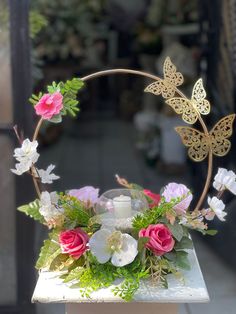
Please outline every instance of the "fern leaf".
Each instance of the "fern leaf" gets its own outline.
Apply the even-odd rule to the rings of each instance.
[[[39,257],[36,264],[36,269],[49,268],[53,260],[61,253],[61,249],[58,243],[56,242],[52,239],[48,239],[46,240],[45,240],[40,252]]]
[[[39,210],[40,206],[39,201],[37,198],[36,200],[28,204],[24,205],[21,206],[17,208],[17,210],[24,213],[28,216],[29,216],[35,220],[40,222],[41,223],[45,223],[44,217],[40,214]]]

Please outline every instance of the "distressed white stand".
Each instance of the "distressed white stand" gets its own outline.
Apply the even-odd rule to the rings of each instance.
[[[32,302],[49,303],[66,303],[66,313],[69,314],[119,314],[123,312],[125,314],[141,314],[145,313],[156,314],[160,313],[171,314],[177,314],[178,307],[177,303],[203,303],[209,301],[209,297],[196,255],[195,250],[189,252],[189,258],[192,266],[190,271],[183,272],[185,283],[180,282],[171,275],[168,277],[169,288],[165,289],[152,286],[147,282],[143,282],[140,288],[134,296],[134,302],[129,303],[125,303],[120,298],[113,295],[110,289],[102,289],[93,293],[90,300],[81,297],[79,289],[71,289],[59,279],[56,273],[48,272],[41,272],[32,298]]]

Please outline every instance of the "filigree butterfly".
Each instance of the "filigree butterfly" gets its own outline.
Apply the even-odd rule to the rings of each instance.
[[[166,103],[172,107],[177,114],[182,114],[182,118],[185,122],[189,124],[193,124],[197,121],[199,113],[203,115],[205,115],[209,114],[210,110],[210,105],[209,101],[204,98],[206,98],[206,94],[205,90],[203,86],[202,79],[200,79],[194,84],[191,100],[184,98],[176,97],[166,100]]]
[[[162,94],[163,98],[170,98],[174,96],[176,91],[176,87],[182,84],[183,82],[183,75],[179,72],[176,71],[176,67],[175,66],[171,61],[169,57],[168,56],[165,60],[163,68],[164,79],[159,79],[153,83],[146,87],[145,92],[149,92],[155,94],[153,95],[158,95]]]
[[[219,121],[216,124],[210,132],[208,136],[201,132],[193,128],[189,127],[176,127],[175,129],[180,136],[184,145],[187,147],[189,147],[188,152],[189,157],[193,160],[199,162],[205,159],[209,153],[210,150],[212,150],[213,154],[217,156],[225,156],[229,151],[231,147],[231,143],[228,139],[232,134],[232,130],[233,122],[235,118],[235,114],[231,114],[223,118]]]

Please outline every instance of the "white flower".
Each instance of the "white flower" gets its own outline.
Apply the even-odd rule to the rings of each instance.
[[[60,178],[60,177],[50,172],[55,168],[55,165],[50,164],[47,168],[46,170],[41,169],[37,169],[37,172],[40,178],[41,178],[41,182],[45,184],[49,184],[53,183],[53,180],[56,180]]]
[[[15,166],[16,169],[11,169],[12,172],[18,175],[20,175],[28,171],[31,167],[33,163],[37,162],[39,155],[36,150],[39,142],[35,141],[32,142],[28,139],[27,139],[23,141],[21,148],[16,148],[14,151],[14,155],[13,155],[19,163],[18,162]]]
[[[44,217],[47,222],[51,220],[52,219],[54,219],[63,214],[64,210],[63,208],[58,205],[58,201],[59,197],[56,192],[52,192],[50,193],[46,191],[45,191],[41,193],[40,202],[40,206],[39,211],[43,217]]]
[[[18,161],[21,163],[27,162],[36,163],[39,157],[39,153],[38,155],[37,150],[38,142],[36,141],[32,141],[32,143],[29,139],[25,139],[22,144],[21,148],[16,148],[14,151],[14,155],[13,155],[16,159]]]
[[[104,228],[94,233],[90,239],[89,243],[90,249],[93,255],[97,258],[98,262],[103,264],[107,262],[111,259],[112,264],[117,267],[121,267],[126,265],[132,263],[138,253],[137,246],[137,241],[133,237],[128,234],[123,234],[119,231],[116,231]]]
[[[15,164],[15,168],[17,169],[11,169],[12,172],[17,175],[21,175],[25,172],[27,172],[30,168],[32,164],[30,163],[32,162],[23,162]]]
[[[210,208],[207,209],[206,219],[211,220],[213,219],[215,215],[220,219],[218,220],[225,221],[225,218],[224,218],[227,214],[225,211],[224,213],[225,205],[222,200],[220,200],[216,197],[210,198],[209,196],[208,198],[208,204]]]
[[[236,174],[232,171],[230,170],[229,172],[227,169],[223,168],[219,168],[217,173],[214,179],[213,185],[216,190],[221,191],[227,189],[232,193],[236,195]]]

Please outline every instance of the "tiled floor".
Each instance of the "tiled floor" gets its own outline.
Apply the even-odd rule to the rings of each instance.
[[[157,192],[162,186],[172,179],[181,182],[188,182],[187,175],[175,178],[163,175],[158,175],[156,171],[147,167],[140,156],[134,148],[134,131],[128,123],[123,123],[116,121],[89,123],[85,121],[77,125],[75,122],[66,127],[65,133],[58,143],[49,148],[42,151],[43,163],[46,166],[49,162],[57,164],[57,173],[61,175],[63,179],[56,183],[55,189],[62,190],[79,187],[85,185],[92,185],[101,187],[103,191],[117,186],[114,177],[115,172],[125,176],[131,181],[138,183]],[[181,305],[179,314],[222,314],[236,314],[236,273],[231,270],[213,253],[209,247],[204,244],[199,238],[194,237],[194,241],[199,259],[211,299],[210,304],[195,304]],[[37,305],[38,314],[61,314],[65,312],[64,305]],[[44,231],[39,226],[37,236],[36,250],[37,250],[44,236]]]

